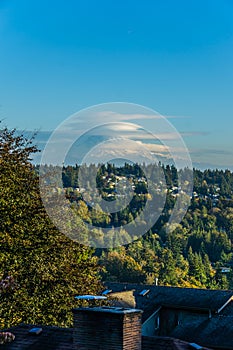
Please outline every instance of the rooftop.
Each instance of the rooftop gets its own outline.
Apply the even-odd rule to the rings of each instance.
[[[172,337],[176,337],[181,338],[186,341],[190,341],[195,338],[196,342],[200,344],[205,344],[205,345],[215,349],[221,349],[228,350],[233,349],[233,317],[228,316],[218,316],[210,319],[195,321],[185,325],[179,324],[181,325],[177,326],[171,334]]]
[[[13,333],[16,337],[12,343],[1,345],[1,350],[79,350],[74,347],[73,342],[73,328],[63,328],[48,326],[42,326],[43,332],[39,335],[30,335],[28,331],[36,325],[19,325],[8,330]],[[176,339],[168,337],[142,337],[142,350],[191,350],[190,345],[186,342]],[[202,348],[206,350],[208,349]]]
[[[15,340],[12,342],[7,344],[1,345],[1,350],[75,350],[75,347],[73,345],[73,329],[67,328],[61,328],[57,327],[45,326],[41,327],[43,330],[40,335],[33,335],[29,334],[29,330],[36,326],[30,325],[20,325],[10,328],[8,331],[12,332],[15,336]]]
[[[233,291],[227,290],[213,290],[201,289],[187,288],[171,287],[151,285],[130,284],[124,283],[120,283],[106,282],[105,285],[112,290],[112,293],[119,293],[127,291],[132,291],[135,302],[135,307],[144,310],[143,321],[149,317],[155,310],[161,306],[165,307],[187,309],[199,311],[211,311],[211,313],[216,314],[220,312],[233,298]],[[146,290],[148,291],[145,296],[139,294]]]
[[[169,337],[142,337],[142,350],[188,350],[195,349],[191,347],[189,343],[176,339]],[[203,347],[202,349],[204,350],[208,350],[209,349]]]

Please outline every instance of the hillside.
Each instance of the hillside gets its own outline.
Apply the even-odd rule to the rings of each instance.
[[[165,173],[166,183],[166,190],[155,186],[154,191],[166,191],[166,202],[161,216],[154,226],[142,237],[129,245],[109,250],[96,250],[100,263],[104,266],[103,279],[125,282],[140,282],[153,283],[157,282],[162,285],[167,285],[191,287],[221,288],[233,288],[232,275],[233,258],[232,253],[233,225],[233,173],[228,170],[209,170],[201,171],[194,168],[194,186],[189,208],[181,223],[173,232],[167,233],[165,228],[177,198],[181,194],[177,182],[177,170],[172,166],[165,166],[159,165]],[[113,214],[108,214],[91,209],[91,204],[86,204],[83,199],[84,189],[78,187],[78,173],[79,167],[64,167],[63,172],[63,182],[68,197],[77,207],[77,211],[84,221],[91,222],[100,232],[102,227],[122,226],[122,235],[127,234],[124,230],[124,225],[133,220],[143,208],[146,202],[153,193],[148,193],[146,177],[137,165],[127,165],[119,167],[109,164],[99,170],[97,178],[97,186],[103,198],[109,201],[114,200],[118,194],[116,188],[117,182],[130,183],[134,194],[130,203],[125,209]]]

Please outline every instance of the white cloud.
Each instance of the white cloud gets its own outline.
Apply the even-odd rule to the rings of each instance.
[[[126,123],[112,123],[114,124],[109,124],[105,126],[105,129],[109,130],[118,131],[138,131],[139,129],[137,125]]]
[[[161,115],[158,113],[151,114],[139,113],[119,113],[111,111],[100,111],[102,112],[97,112],[95,117],[99,120],[103,119],[107,119],[109,122],[109,119],[114,119],[114,121],[120,121],[139,120],[143,120],[147,119],[148,120],[153,119],[151,120],[160,119],[178,119],[182,118],[183,119],[189,118],[191,117],[181,116],[165,116]]]

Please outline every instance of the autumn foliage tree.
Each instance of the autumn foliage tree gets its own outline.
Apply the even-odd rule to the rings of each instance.
[[[40,197],[38,177],[31,162],[31,156],[38,150],[33,144],[34,140],[26,138],[15,131],[4,127],[0,132],[0,208],[1,212],[0,221],[0,280],[4,281],[9,276],[14,279],[14,288],[0,293],[0,328],[4,328],[21,322],[35,324],[48,324],[64,326],[69,326],[72,321],[71,307],[75,306],[74,294],[82,294],[97,293],[101,287],[99,282],[97,261],[91,249],[72,241],[56,229],[47,216]]]

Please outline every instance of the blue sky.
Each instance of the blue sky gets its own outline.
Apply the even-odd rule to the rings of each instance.
[[[183,135],[193,161],[201,166],[226,167],[233,169],[233,2],[229,0],[189,0],[126,0],[122,1],[104,0],[35,1],[27,0],[0,0],[0,117],[10,127],[29,130],[40,129],[45,131],[55,129],[65,118],[81,109],[96,104],[114,101],[137,103],[153,109],[165,116],[173,116],[172,123]]]

